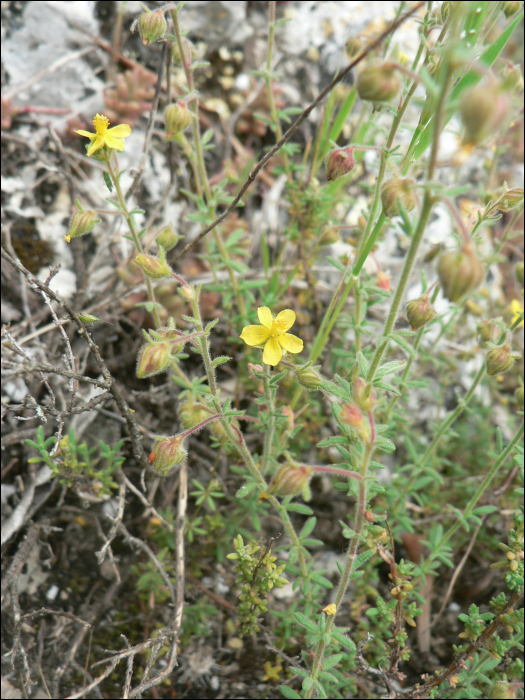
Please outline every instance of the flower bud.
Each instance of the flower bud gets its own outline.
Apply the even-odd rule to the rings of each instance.
[[[342,407],[342,410],[339,419],[343,422],[358,430],[358,431],[362,428],[363,418],[361,412],[359,408],[356,403],[349,404],[345,403]]]
[[[95,224],[100,223],[101,219],[98,216],[97,212],[91,210],[87,211],[78,211],[73,214],[70,221],[68,233],[64,240],[69,243],[73,238],[87,234],[94,228]]]
[[[182,132],[190,126],[192,122],[192,116],[184,101],[180,101],[180,102],[169,105],[165,108],[164,115],[166,130],[166,136],[167,140],[173,140],[178,134]]]
[[[493,320],[485,320],[477,324],[477,329],[479,336],[481,345],[484,345],[492,340],[493,332],[495,325]]]
[[[360,98],[365,101],[378,102],[388,102],[394,99],[399,91],[401,84],[400,80],[395,71],[395,67],[385,63],[383,64],[372,64],[362,70],[358,77],[356,85],[357,92]]]
[[[283,464],[275,475],[269,488],[268,493],[282,499],[287,496],[297,496],[302,494],[305,501],[309,501],[311,497],[309,483],[314,472],[312,468],[306,466],[302,466],[292,462],[288,462]]]
[[[373,409],[375,404],[375,392],[373,391],[372,384],[368,384],[364,379],[356,375],[352,379],[352,395],[355,402],[361,410],[367,413]]]
[[[181,424],[184,429],[189,429],[200,423],[211,415],[204,409],[198,406],[196,401],[193,396],[188,396],[184,402],[179,405],[179,415]]]
[[[504,0],[502,8],[506,18],[508,19],[513,16],[523,7],[523,3],[518,0]]]
[[[503,85],[504,89],[510,92],[521,92],[524,87],[524,83],[522,73],[519,65],[507,64],[502,71]]]
[[[524,188],[514,188],[507,191],[497,204],[497,209],[502,212],[508,212],[512,210],[517,208],[523,201],[524,197]]]
[[[435,310],[432,306],[428,298],[428,293],[417,299],[411,301],[406,304],[406,314],[412,330],[418,330],[434,319],[437,314]]]
[[[399,205],[400,201],[408,213],[416,207],[416,198],[412,186],[415,184],[413,179],[409,178],[394,178],[383,184],[381,191],[381,197],[383,210],[383,214],[388,218],[401,215]]]
[[[515,363],[515,359],[511,354],[511,349],[510,342],[507,342],[504,346],[496,347],[489,351],[486,357],[486,363],[487,373],[489,376],[493,376],[507,372]]]
[[[295,370],[296,377],[300,384],[309,391],[315,391],[320,387],[322,380],[317,368],[312,366],[307,363],[307,365],[296,367]]]
[[[523,262],[519,262],[516,266],[515,271],[517,281],[523,286],[524,282],[524,264]]]
[[[166,225],[156,237],[156,242],[163,247],[164,251],[168,251],[175,247],[179,240],[180,240],[184,237],[175,233],[171,225]]]
[[[498,700],[515,699],[515,689],[506,681],[501,680],[495,682],[492,686],[490,690],[489,696],[490,700]]]
[[[460,101],[459,110],[461,118],[465,131],[467,143],[480,143],[493,134],[503,123],[509,111],[509,102],[507,97],[501,90],[500,86],[495,83],[478,85],[467,90],[463,93]]]
[[[323,612],[327,615],[331,616],[335,616],[337,612],[337,608],[335,604],[332,603],[323,608]]]
[[[382,289],[386,291],[390,291],[391,287],[391,282],[392,278],[381,270],[378,270],[376,282],[377,286]]]
[[[339,241],[339,227],[331,225],[325,225],[321,230],[321,234],[318,240],[320,246],[324,246],[333,244]]]
[[[183,285],[182,287],[178,288],[178,290],[179,294],[183,296],[186,300],[190,301],[191,300],[195,297],[195,290],[193,286],[191,285]]]
[[[356,56],[363,50],[364,46],[362,39],[358,36],[356,36],[348,39],[345,46],[345,52],[348,59],[351,60]]]
[[[163,37],[167,29],[167,24],[165,19],[163,10],[155,10],[157,11],[143,13],[138,20],[139,31],[144,45],[154,42]]]
[[[195,57],[196,52],[196,48],[187,38],[182,38],[183,49],[186,59]],[[182,65],[181,54],[179,48],[178,42],[174,40],[172,47],[172,55],[174,64],[178,66]]]
[[[138,378],[146,378],[163,372],[168,369],[171,359],[171,348],[168,342],[162,343],[149,343],[145,345],[140,349],[138,357],[136,374]]]
[[[155,258],[141,253],[133,261],[146,275],[148,277],[152,279],[158,279],[172,275],[171,274],[171,270],[163,257]]]
[[[153,465],[155,471],[163,476],[167,476],[174,467],[182,463],[187,458],[187,450],[182,446],[183,439],[181,435],[177,435],[172,437],[158,436],[155,440],[152,450],[152,454],[154,454]]]
[[[355,158],[353,154],[354,150],[351,146],[344,148],[336,148],[329,151],[325,159],[326,176],[328,181],[334,181],[352,171],[355,167]]]
[[[446,252],[441,255],[438,262],[437,269],[440,281],[443,288],[444,295],[452,302],[456,302],[466,295],[472,292],[478,288],[484,280],[485,274],[484,266],[474,253],[471,243],[469,242],[459,250]]]

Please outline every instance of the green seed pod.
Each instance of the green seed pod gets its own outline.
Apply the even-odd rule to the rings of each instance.
[[[497,205],[498,210],[502,212],[508,212],[512,210],[517,208],[523,201],[524,197],[524,188],[513,188],[508,190],[500,201]]]
[[[321,233],[319,239],[318,238],[319,245],[324,246],[333,244],[339,241],[340,238],[339,233],[339,227],[328,224],[321,229]]]
[[[171,276],[171,270],[169,266],[166,262],[162,254],[158,259],[141,253],[132,261],[151,279],[160,279],[164,277]]]
[[[344,148],[338,148],[330,150],[325,159],[326,176],[328,181],[334,181],[352,171],[355,167],[355,158],[353,154],[354,150],[351,146]]]
[[[173,140],[178,134],[182,132],[190,126],[192,122],[192,116],[184,101],[178,101],[180,102],[169,105],[165,108],[164,115],[166,131],[166,136],[167,140]]]
[[[384,215],[388,218],[400,215],[399,204],[401,202],[408,213],[415,208],[417,201],[412,187],[416,184],[412,178],[394,178],[383,184],[381,191],[381,197]]]
[[[197,406],[197,402],[192,396],[188,396],[184,402],[179,405],[179,415],[181,424],[184,429],[189,429],[200,423],[211,415],[211,414],[204,409]]]
[[[504,700],[508,699],[510,700],[515,698],[515,689],[506,681],[500,680],[502,681],[496,681],[491,688],[489,696],[490,700]]]
[[[90,232],[94,228],[95,224],[100,223],[101,219],[98,216],[97,212],[91,210],[87,211],[78,211],[73,214],[71,218],[67,235],[64,240],[69,243],[74,237],[82,236]]]
[[[163,372],[168,369],[171,359],[171,347],[169,342],[162,343],[149,343],[145,345],[140,349],[137,362],[137,368],[136,373],[138,378],[146,378]]]
[[[282,499],[287,496],[297,496],[302,494],[305,501],[309,501],[311,497],[309,483],[314,472],[312,468],[294,463],[289,462],[282,465],[274,477],[268,491],[268,493]]]
[[[435,318],[437,314],[435,310],[432,306],[428,298],[428,294],[424,294],[421,298],[410,301],[406,305],[406,312],[407,318],[411,326],[412,330],[417,330],[423,327]]]
[[[523,3],[518,0],[504,0],[503,4],[502,9],[507,19],[513,16],[523,7]]]
[[[466,142],[477,144],[492,136],[505,120],[510,108],[508,97],[502,92],[501,87],[494,82],[488,84],[478,85],[465,91],[460,100],[459,110],[466,136]]]
[[[485,320],[477,324],[477,329],[479,336],[481,345],[486,345],[486,343],[491,342],[495,325],[493,320]]]
[[[464,245],[460,250],[445,252],[440,256],[437,267],[438,273],[444,294],[451,302],[458,302],[461,298],[477,289],[483,282],[485,275],[484,266],[474,253],[471,242]]]
[[[322,380],[317,367],[307,366],[303,366],[301,367],[296,367],[295,370],[296,377],[301,385],[309,391],[315,391],[320,387]]]
[[[163,476],[167,476],[174,467],[182,463],[187,458],[187,452],[182,444],[183,438],[177,435],[172,437],[158,436],[156,438],[150,455],[155,471]]]
[[[400,80],[395,71],[395,67],[385,63],[386,64],[372,64],[365,68],[359,75],[356,84],[357,93],[362,100],[374,102],[389,102],[395,98],[399,91],[401,86]]]
[[[516,266],[515,272],[516,276],[518,282],[523,286],[524,282],[524,264],[523,262],[519,262]]]
[[[171,225],[167,225],[156,235],[156,242],[163,247],[165,251],[168,251],[175,247],[179,241],[184,237],[175,233]]]
[[[138,20],[139,31],[144,45],[147,45],[163,37],[167,29],[167,24],[165,19],[163,10],[155,10],[157,11],[143,13]]]
[[[487,353],[486,362],[487,373],[489,376],[493,376],[507,372],[515,363],[515,359],[511,354],[511,350],[510,341],[504,345],[499,347],[495,347]]]

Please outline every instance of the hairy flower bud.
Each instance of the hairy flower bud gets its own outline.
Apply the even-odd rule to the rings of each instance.
[[[322,380],[317,367],[313,367],[309,362],[305,365],[301,366],[295,368],[296,377],[300,384],[309,391],[314,391],[320,387]]]
[[[302,494],[305,501],[309,501],[311,497],[309,483],[314,472],[313,468],[291,462],[287,462],[280,467],[273,479],[268,491],[268,493],[282,499],[287,496],[297,496]]]
[[[502,9],[507,19],[511,17],[519,11],[523,7],[523,3],[518,0],[504,0],[503,4]]]
[[[193,58],[196,53],[196,48],[188,39],[184,38],[182,39],[183,51],[187,60]],[[181,58],[181,54],[179,48],[178,42],[174,40],[172,47],[172,55],[174,63],[178,66],[182,64]]]
[[[523,90],[524,84],[523,76],[519,65],[507,64],[502,71],[503,85],[504,89],[510,92],[519,92]]]
[[[358,431],[362,428],[363,418],[361,412],[357,404],[353,403],[351,404],[345,403],[342,407],[341,413],[339,419],[343,422],[358,430]]]
[[[497,204],[498,210],[505,213],[517,208],[523,201],[524,197],[524,188],[513,188],[507,191]]]
[[[493,320],[485,320],[477,324],[477,329],[479,336],[481,345],[484,345],[492,340],[493,333],[495,325]]]
[[[489,696],[488,696],[490,700],[510,700],[516,697],[515,691],[517,690],[511,684],[506,681],[501,680],[495,682],[492,686],[490,690]]]
[[[510,106],[508,98],[502,91],[500,86],[493,82],[488,84],[478,85],[467,90],[463,94],[460,101],[459,110],[461,118],[465,131],[467,143],[480,143],[493,134],[503,123],[509,111]]]
[[[164,257],[162,254],[157,258],[140,253],[133,261],[146,275],[148,277],[152,279],[158,279],[172,275],[171,274],[171,270]]]
[[[73,238],[87,234],[94,228],[95,224],[100,223],[101,220],[96,212],[92,210],[86,211],[77,211],[72,216],[70,222],[67,236],[65,237],[65,241],[69,243]]]
[[[329,224],[324,226],[321,230],[320,236],[318,240],[319,245],[324,246],[333,244],[339,241],[339,227]]]
[[[487,353],[486,362],[487,373],[489,376],[493,376],[507,372],[515,363],[515,357],[511,353],[511,349],[510,342],[507,342],[504,346],[495,347]]]
[[[523,286],[524,282],[524,264],[523,262],[519,262],[516,266],[515,271],[517,281]]]
[[[153,459],[153,467],[155,471],[163,476],[167,476],[174,467],[182,463],[187,458],[187,452],[182,443],[184,439],[179,435],[171,437],[161,436],[157,436],[152,449]]]
[[[161,343],[149,343],[145,345],[140,349],[138,357],[136,374],[138,378],[146,378],[163,372],[168,369],[171,359],[171,347],[169,342]]]
[[[382,185],[381,196],[383,210],[383,214],[388,218],[400,215],[400,202],[408,213],[412,211],[417,204],[415,194],[412,188],[415,183],[413,179],[409,178],[393,178]]]
[[[197,405],[198,402],[192,396],[188,396],[184,402],[179,405],[179,415],[181,424],[184,429],[189,429],[200,423],[212,414]]]
[[[163,37],[167,29],[167,24],[165,19],[163,10],[155,10],[157,11],[143,13],[138,20],[139,31],[144,45],[147,45]]]
[[[326,176],[328,181],[334,181],[352,171],[355,167],[354,149],[350,146],[345,148],[336,148],[329,151],[325,159]]]
[[[381,270],[378,270],[376,282],[377,286],[382,289],[386,291],[390,291],[391,287],[391,280],[392,280],[391,276],[387,274]]]
[[[358,77],[356,84],[357,93],[362,100],[374,102],[388,102],[394,99],[399,91],[401,86],[401,82],[395,71],[395,66],[384,63],[382,64],[372,64],[362,70]]]
[[[164,251],[168,251],[175,247],[179,240],[180,240],[184,237],[175,233],[171,225],[167,225],[162,229],[156,237],[156,242],[163,247]]]
[[[440,257],[438,263],[437,270],[444,294],[451,302],[458,302],[461,298],[477,289],[483,282],[485,275],[484,267],[480,260],[476,257],[471,243],[469,242],[460,249],[443,253]]]
[[[368,384],[364,379],[356,375],[352,379],[352,395],[355,402],[361,410],[367,413],[373,409],[375,404],[375,392],[373,391],[372,384]]]
[[[171,140],[190,126],[192,121],[192,116],[184,101],[178,101],[180,102],[169,105],[165,108],[164,115],[166,130],[166,136],[167,140]]]
[[[432,306],[428,298],[428,292],[421,297],[411,301],[406,304],[406,314],[412,330],[418,330],[434,319],[437,314],[435,310]]]

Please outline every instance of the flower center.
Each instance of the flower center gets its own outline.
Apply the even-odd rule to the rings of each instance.
[[[93,124],[96,132],[99,135],[104,135],[106,132],[110,123],[108,118],[102,115],[96,114],[93,120]]]
[[[272,324],[271,335],[274,338],[280,336],[285,333],[287,329],[286,324],[283,320],[274,320]]]

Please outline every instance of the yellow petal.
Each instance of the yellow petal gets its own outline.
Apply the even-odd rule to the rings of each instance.
[[[292,334],[285,333],[284,335],[278,337],[277,339],[282,348],[291,353],[300,353],[303,349],[303,340]]]
[[[286,331],[292,327],[296,320],[296,316],[295,312],[289,309],[285,309],[278,314],[275,320],[280,326],[281,330]]]
[[[263,326],[257,325],[251,325],[244,328],[240,337],[247,345],[252,346],[256,346],[264,344],[269,337],[269,330]]]
[[[264,349],[263,358],[263,363],[273,366],[276,366],[280,361],[282,357],[282,350],[276,338],[270,338],[266,344]]]
[[[120,138],[124,138],[130,135],[131,131],[132,131],[131,127],[127,124],[121,124],[107,130],[106,137],[109,133],[112,137]]]
[[[93,140],[91,145],[88,151],[87,152],[87,157],[91,156],[94,152],[102,148],[104,144],[104,137],[100,135],[97,135],[95,139]]]
[[[95,139],[97,135],[98,134],[88,132],[84,130],[76,130],[75,133],[79,133],[78,134],[88,138],[90,138],[91,141]]]
[[[264,326],[269,330],[271,330],[273,321],[273,315],[268,307],[261,307],[257,309],[257,313],[260,323]]]
[[[119,151],[123,151],[125,145],[124,141],[113,136],[108,133],[104,134],[104,140],[108,147]]]

